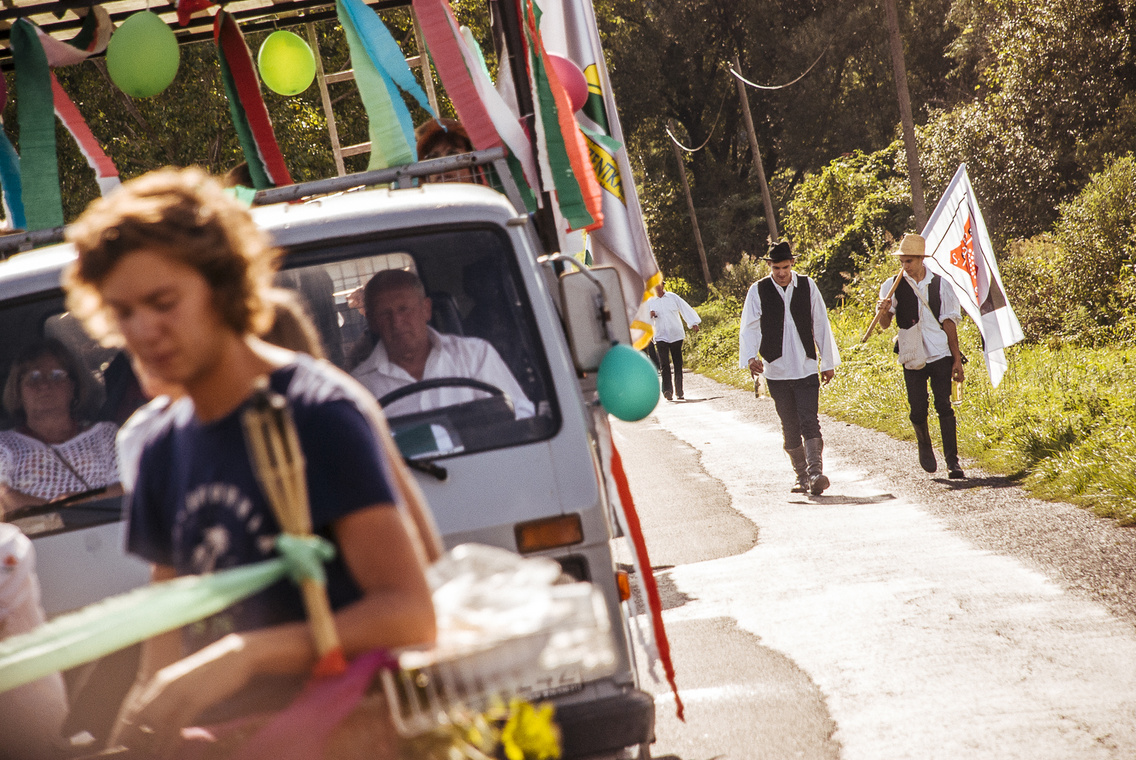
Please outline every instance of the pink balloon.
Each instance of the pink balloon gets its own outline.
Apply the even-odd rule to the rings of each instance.
[[[580,110],[588,100],[588,84],[582,71],[574,62],[567,58],[550,52],[549,57],[558,77],[566,90],[574,112]]]

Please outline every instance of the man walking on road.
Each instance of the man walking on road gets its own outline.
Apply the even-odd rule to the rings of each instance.
[[[771,275],[756,282],[749,288],[743,309],[739,334],[740,354],[739,366],[750,370],[752,376],[764,373],[782,428],[785,450],[790,458],[796,477],[793,493],[821,494],[831,484],[823,472],[823,447],[818,414],[820,384],[831,382],[840,359],[823,300],[814,281],[791,270],[795,260],[786,241],[773,245],[764,260],[770,263]]]
[[[911,420],[918,444],[920,464],[929,473],[936,472],[937,465],[928,427],[928,381],[934,398],[949,479],[965,478],[958,459],[956,418],[950,399],[951,381],[962,382],[964,378],[963,357],[959,347],[956,326],[960,318],[960,305],[953,288],[940,277],[928,271],[924,264],[926,255],[924,238],[916,234],[905,234],[895,255],[899,258],[904,270],[902,280],[895,284],[895,276],[884,282],[880,289],[879,324],[884,329],[891,325],[893,314],[901,334],[899,345]],[[890,297],[894,285],[894,297]]]
[[[656,294],[649,299],[647,304],[651,316],[654,329],[654,342],[662,378],[663,395],[668,400],[672,400],[672,386],[671,369],[672,361],[674,367],[673,394],[679,401],[684,399],[682,375],[683,370],[682,349],[685,334],[683,326],[683,320],[692,332],[698,332],[701,319],[695,311],[677,294],[665,290],[665,281],[660,281],[655,290]]]

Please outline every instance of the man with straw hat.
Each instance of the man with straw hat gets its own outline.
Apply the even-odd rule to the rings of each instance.
[[[155,581],[241,566],[272,558],[281,529],[293,532],[266,487],[264,467],[251,461],[243,421],[261,383],[284,399],[297,434],[288,451],[301,453],[299,470],[306,478],[304,521],[336,547],[336,555],[325,567],[330,610],[325,616],[343,656],[432,641],[436,625],[424,569],[426,554],[404,497],[407,492],[384,438],[388,434],[368,392],[332,365],[268,344],[254,336],[268,328],[272,306],[266,299],[278,256],[244,208],[201,170],[168,168],[139,177],[92,204],[67,232],[79,255],[67,276],[68,304],[100,337],[122,341],[146,373],[184,392],[161,424],[146,432],[136,484],[126,505],[128,550],[152,562]],[[169,756],[182,728],[200,720],[219,722],[245,712],[278,709],[297,691],[323,651],[307,626],[300,590],[284,580],[213,617],[145,642],[139,677],[120,714],[116,740],[148,757]]]
[[[960,318],[960,305],[951,285],[925,267],[926,248],[924,237],[909,232],[902,238],[899,248],[891,254],[899,258],[903,268],[902,277],[897,281],[898,274],[882,284],[878,306],[879,324],[886,329],[894,317],[900,332],[898,348],[904,368],[904,378],[911,419],[917,439],[920,465],[930,474],[938,469],[928,426],[928,382],[933,396],[949,478],[960,479],[965,477],[958,458],[956,418],[950,397],[952,380],[960,383],[964,380],[963,356],[959,348],[956,326]]]
[[[829,479],[823,473],[823,447],[818,412],[820,384],[831,382],[840,358],[820,292],[812,279],[791,271],[795,259],[787,242],[783,241],[772,246],[764,260],[770,263],[771,275],[753,284],[748,291],[742,314],[739,335],[741,368],[748,368],[753,376],[763,373],[781,423],[785,448],[797,478],[791,492],[819,495],[829,486]]]

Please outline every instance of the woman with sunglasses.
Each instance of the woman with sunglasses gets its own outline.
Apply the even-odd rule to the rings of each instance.
[[[68,495],[116,485],[119,481],[116,463],[114,441],[117,428],[113,423],[90,421],[101,400],[101,389],[75,355],[59,340],[46,339],[26,347],[14,362],[3,391],[3,407],[16,424],[12,430],[0,431],[0,517],[22,507],[42,504]]]

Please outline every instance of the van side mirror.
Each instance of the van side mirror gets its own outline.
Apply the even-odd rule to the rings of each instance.
[[[559,278],[562,310],[569,346],[578,372],[595,372],[613,343],[631,344],[630,328],[618,271],[612,267],[596,267],[564,272]]]

